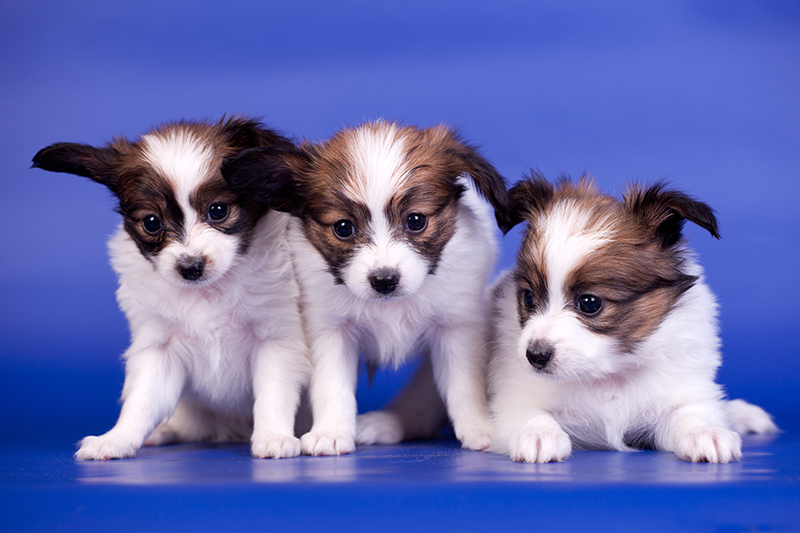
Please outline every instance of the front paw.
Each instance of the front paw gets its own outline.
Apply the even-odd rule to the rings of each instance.
[[[275,435],[268,435],[261,437],[253,437],[251,445],[251,451],[253,456],[260,458],[284,458],[295,457],[299,455],[301,451],[301,444],[300,439],[290,435],[285,436]]]
[[[690,430],[678,436],[675,452],[678,457],[685,461],[695,462],[726,463],[739,460],[741,456],[741,438],[738,433],[717,426],[706,426],[696,429]]]
[[[300,440],[301,444],[302,453],[306,455],[322,456],[341,455],[353,452],[355,449],[355,443],[354,438],[345,436],[313,431],[302,436]]]
[[[394,414],[388,411],[373,411],[358,416],[357,421],[357,430],[355,442],[358,444],[370,445],[368,444],[393,444],[401,442],[404,436],[402,425],[398,417]]]
[[[542,463],[563,461],[570,456],[572,449],[569,435],[559,428],[553,429],[545,429],[530,429],[513,437],[509,444],[509,454],[513,461]]]
[[[80,443],[79,450],[75,453],[75,458],[79,460],[105,460],[132,457],[134,456],[139,446],[127,438],[117,436],[110,433],[107,433],[101,436],[86,436]]]
[[[462,444],[462,448],[471,450],[482,451],[488,449],[492,442],[492,429],[491,424],[487,421],[477,421],[477,420],[467,425],[456,426],[455,429],[456,436]]]

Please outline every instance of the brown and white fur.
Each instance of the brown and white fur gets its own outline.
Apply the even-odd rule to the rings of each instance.
[[[255,457],[283,457],[299,455],[300,443],[294,435],[294,416],[310,368],[298,305],[298,292],[286,240],[288,216],[238,195],[225,182],[218,170],[225,157],[255,146],[291,147],[293,143],[253,121],[233,117],[219,123],[183,122],[165,124],[133,142],[119,138],[103,148],[65,142],[49,146],[34,156],[34,167],[86,176],[108,187],[117,198],[122,223],[109,242],[111,263],[119,278],[118,303],[128,318],[132,341],[124,356],[125,372],[121,412],[115,427],[103,435],[83,438],[76,456],[79,460],[132,457],[141,446],[204,440],[250,440]]]
[[[495,286],[493,352],[489,368],[489,396],[495,431],[492,449],[517,461],[536,462],[562,461],[569,456],[573,447],[624,450],[644,447],[673,452],[684,461],[730,462],[741,458],[741,438],[731,427],[741,431],[776,432],[768,413],[741,400],[725,403],[723,389],[714,381],[720,359],[716,301],[704,280],[702,271],[680,233],[685,220],[696,223],[718,238],[717,221],[710,207],[661,184],[646,188],[632,185],[620,200],[601,194],[590,180],[583,179],[577,184],[564,180],[554,186],[536,174],[512,187],[510,223],[528,223],[514,269],[502,275]]]
[[[223,174],[235,187],[269,205],[294,213],[289,235],[298,276],[313,365],[310,392],[314,427],[301,438],[303,453],[315,455],[343,454],[354,450],[355,444],[384,443],[432,435],[441,425],[446,407],[457,437],[467,449],[486,449],[491,441],[491,429],[485,391],[485,371],[489,305],[486,290],[495,260],[497,227],[484,197],[501,213],[508,205],[504,180],[486,160],[447,127],[421,129],[380,121],[341,131],[325,142],[304,144],[301,151],[280,153],[267,149],[248,150],[223,168]],[[364,414],[358,422],[355,392],[359,353],[372,365],[399,365],[418,352],[427,357],[409,386],[386,410]]]

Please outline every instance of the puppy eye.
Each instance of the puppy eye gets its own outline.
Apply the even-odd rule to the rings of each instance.
[[[426,228],[427,224],[427,216],[419,213],[412,213],[407,217],[406,222],[406,227],[409,231],[414,232],[420,232]]]
[[[142,226],[147,233],[153,235],[157,233],[161,230],[163,226],[161,220],[157,215],[153,214],[148,214],[143,218],[142,222]]]
[[[522,291],[522,299],[523,303],[526,308],[531,309],[535,307],[535,299],[532,291],[526,289]]]
[[[578,306],[581,312],[587,315],[591,315],[595,314],[601,310],[603,304],[602,299],[594,295],[590,294],[584,294],[579,296],[578,302]]]
[[[218,222],[223,220],[227,218],[229,211],[227,204],[220,202],[215,202],[210,205],[208,209],[208,218],[214,221]]]
[[[336,222],[333,226],[333,230],[336,236],[342,239],[347,239],[353,236],[355,232],[355,229],[353,224],[350,220],[344,219]]]

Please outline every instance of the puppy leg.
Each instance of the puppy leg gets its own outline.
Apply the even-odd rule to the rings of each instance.
[[[457,437],[465,449],[484,450],[490,446],[492,434],[486,392],[486,336],[484,332],[485,325],[469,323],[454,327],[440,327],[432,336],[430,344],[432,365],[436,384],[444,400]]]
[[[294,421],[300,399],[300,394],[309,374],[310,366],[307,356],[307,350],[303,342],[297,340],[302,338],[302,332],[298,332],[294,339],[284,339],[280,341],[265,341],[258,349],[253,370],[254,410],[254,426],[251,442],[251,451],[254,456],[264,458],[294,457],[300,454],[301,448],[299,439],[294,436]]]
[[[727,401],[726,405],[730,421],[734,430],[741,434],[753,433],[760,434],[769,434],[778,432],[779,429],[773,420],[772,416],[760,407],[749,403],[741,399]]]
[[[206,440],[213,438],[215,434],[215,424],[213,415],[206,409],[199,406],[184,395],[179,400],[172,416],[158,425],[142,444],[146,446],[155,446],[183,442],[194,442]]]
[[[80,443],[80,447],[75,456],[79,460],[113,459],[133,456],[141,446],[146,436],[151,433],[155,426],[174,410],[183,387],[185,379],[182,369],[172,361],[169,355],[160,350],[152,348],[146,348],[142,350],[127,354],[126,375],[122,397],[123,403],[118,421],[112,429],[103,435],[85,437]]]
[[[342,330],[333,330],[321,331],[310,327],[310,331],[320,331],[311,342],[312,372],[309,388],[309,396],[313,414],[313,425],[311,431],[301,437],[302,454],[310,455],[338,455],[352,452],[355,448],[355,441],[357,406],[355,394],[358,365],[358,348],[355,340]]]
[[[722,405],[690,405],[676,409],[668,415],[663,426],[656,430],[656,444],[659,449],[674,452],[681,460],[693,462],[726,463],[739,460],[741,456],[741,438],[739,434],[726,428],[725,417]]]
[[[357,444],[390,444],[413,439],[431,437],[440,429],[445,419],[446,412],[444,404],[434,382],[433,370],[430,357],[426,356],[415,373],[411,381],[392,401],[385,410],[369,412],[358,417],[356,440]]]

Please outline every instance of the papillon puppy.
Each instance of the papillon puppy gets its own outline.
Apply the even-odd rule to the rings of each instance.
[[[507,190],[503,178],[477,151],[445,126],[422,129],[379,120],[339,132],[325,142],[303,144],[300,150],[248,149],[224,166],[223,175],[236,189],[273,208],[293,213],[289,236],[301,291],[301,298],[313,365],[309,393],[313,416],[312,430],[301,438],[303,454],[332,455],[353,452],[356,443],[389,443],[431,435],[440,427],[446,411],[464,448],[480,450],[491,445],[491,429],[485,389],[489,301],[486,287],[495,262],[497,225],[485,200],[500,214],[507,208]],[[386,410],[363,414],[357,426],[356,381],[360,353],[370,365],[399,365],[417,353],[426,357],[410,384]]]
[[[217,441],[251,439],[252,453],[258,457],[292,457],[300,453],[300,443],[294,434],[294,420],[301,392],[311,370],[298,304],[299,291],[293,271],[286,236],[289,215],[272,210],[233,191],[223,179],[219,169],[224,159],[250,147],[292,148],[292,142],[256,122],[240,118],[228,118],[216,123],[194,122],[168,123],[131,142],[119,137],[103,148],[71,143],[57,143],[38,152],[33,160],[33,167],[85,176],[108,187],[116,197],[123,222],[109,242],[111,263],[119,278],[118,303],[129,321],[132,343],[124,355],[125,375],[120,416],[115,426],[102,436],[89,436],[80,441],[77,460],[132,457],[142,445],[208,440]]]
[[[563,180],[555,186],[536,174],[511,188],[508,224],[527,223],[514,270],[501,275],[494,288],[492,355],[489,370],[489,397],[495,431],[492,449],[517,461],[534,462],[563,461],[574,448],[625,450],[648,448],[673,452],[682,460],[726,463],[741,458],[740,431],[769,432],[778,430],[768,414],[758,407],[742,401],[727,402],[714,377],[721,362],[715,298],[704,281],[702,270],[681,234],[685,221],[691,221],[718,238],[717,219],[709,206],[661,184],[650,187],[631,186],[620,200],[600,193],[590,179],[582,179],[578,184]]]

